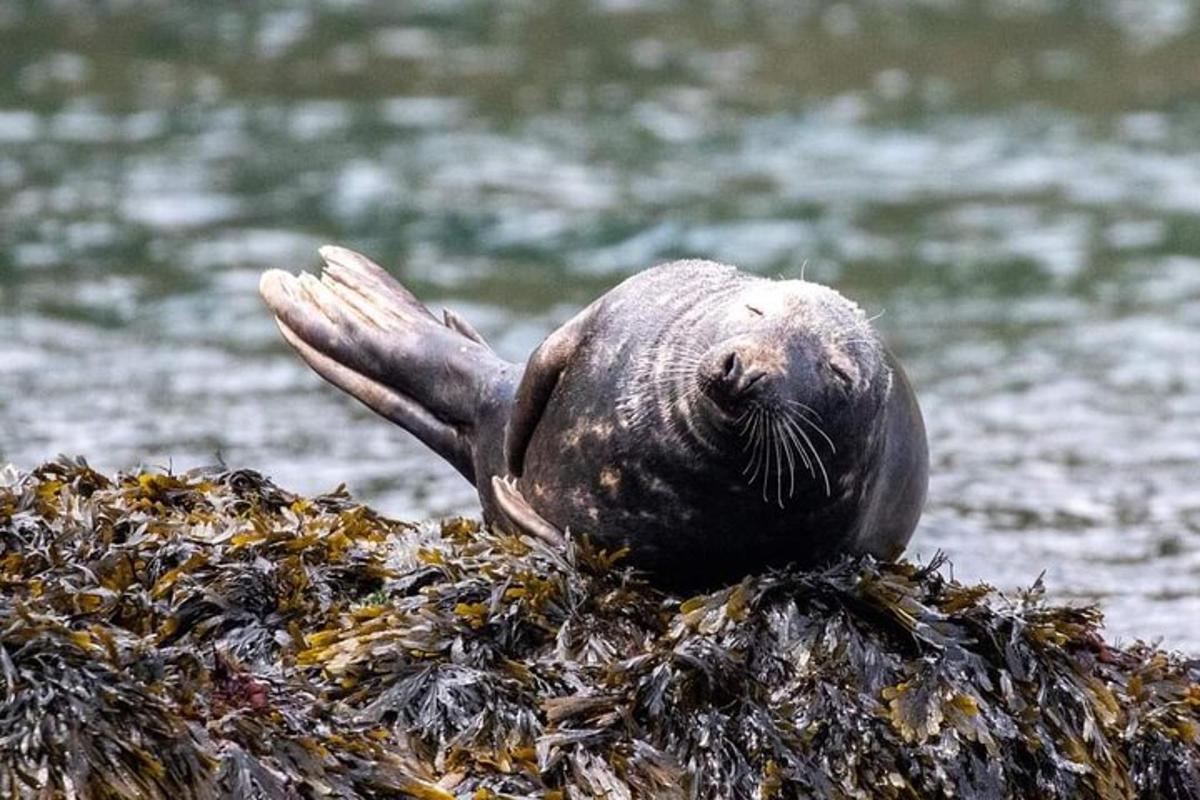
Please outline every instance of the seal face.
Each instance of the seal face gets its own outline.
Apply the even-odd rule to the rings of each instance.
[[[926,490],[928,457],[923,421],[908,380],[859,307],[833,290],[811,282],[764,280],[709,261],[679,261],[646,270],[612,289],[548,337],[521,368],[498,359],[469,324],[448,312],[441,322],[386,273],[359,255],[331,247],[323,252],[329,265],[322,280],[268,272],[261,288],[289,341],[322,375],[414,433],[458,467],[478,488],[488,520],[549,539],[584,533],[606,549],[629,548],[628,561],[679,587],[709,585],[775,564],[815,565],[847,552],[893,558],[903,550],[919,518]]]
[[[773,501],[782,509],[806,491],[806,479],[819,480],[827,498],[834,488],[825,461],[837,456],[837,448],[825,426],[846,427],[844,418],[883,368],[881,348],[861,310],[831,289],[803,281],[769,282],[751,279],[736,281],[735,291],[698,297],[677,318],[669,320],[653,346],[640,353],[616,405],[625,425],[648,436],[664,428],[677,432],[678,447],[718,465],[735,466],[748,486],[761,485],[762,501]]]

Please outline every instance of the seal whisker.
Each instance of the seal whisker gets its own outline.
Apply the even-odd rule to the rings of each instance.
[[[765,469],[763,477],[763,490],[762,497],[764,502],[769,502],[770,494],[769,487],[771,472],[771,467],[775,449],[777,443],[773,435],[773,423],[768,411],[765,415],[765,423],[764,430],[766,435],[765,440],[764,457]]]
[[[801,417],[801,421],[805,423],[824,439],[828,445],[833,455],[837,455],[837,448],[833,441],[819,425],[812,421]]]
[[[815,479],[815,467],[805,447],[795,432],[795,428],[798,424],[790,414],[785,416],[785,430],[791,440],[795,445],[805,467]]]
[[[761,432],[762,438],[761,440],[762,444],[759,455],[759,463],[761,467],[762,489],[762,499],[765,503],[768,499],[768,487],[770,475],[770,438],[767,423],[766,410],[760,410],[760,415],[762,419]]]
[[[807,434],[802,428],[797,428],[797,432],[807,444],[811,453],[814,458],[822,476],[827,496],[831,496],[831,485],[828,474],[823,462],[812,441]]]
[[[764,418],[764,444],[762,455],[763,470],[762,493],[762,500],[766,503],[769,499],[769,485],[771,466],[770,452],[771,441],[769,426],[767,425],[768,419]],[[766,413],[764,410],[764,417]]]
[[[753,472],[748,479],[748,485],[752,486],[757,478],[761,463],[760,458],[760,453],[763,443],[761,426],[762,422],[762,411],[757,405],[754,409],[752,435],[753,449],[749,460],[746,467],[743,471],[744,476],[753,468]]]
[[[743,476],[748,475],[747,481],[748,485],[752,486],[756,479],[759,467],[759,452],[761,444],[760,432],[759,428],[760,420],[757,410],[754,416],[754,423],[751,437],[752,447],[749,458],[745,467],[742,472]]]
[[[832,440],[821,427],[814,422],[803,417],[800,417],[799,420],[806,424],[825,440],[829,447],[832,455],[837,455],[837,449]]]
[[[739,435],[745,440],[742,446],[742,452],[745,453],[750,450],[757,440],[757,430],[758,418],[754,408],[747,411],[748,418]],[[746,470],[742,472],[745,474]]]
[[[784,454],[787,460],[788,466],[789,487],[788,498],[792,498],[795,493],[795,460],[792,450],[792,440],[786,429],[788,422],[784,416],[778,423],[781,427],[781,434],[780,439],[784,448]]]
[[[770,473],[770,438],[768,428],[768,418],[766,410],[760,407],[759,411],[760,425],[759,429],[760,445],[758,453],[758,465],[756,469],[756,475],[761,474],[763,489],[762,500],[767,501],[767,489]]]
[[[782,439],[779,433],[777,418],[772,417],[771,422],[772,429],[774,436],[774,443],[773,448],[776,467],[776,485],[778,506],[782,509],[784,506],[782,490],[782,480],[783,476],[781,450]]]
[[[829,435],[824,430],[821,426],[802,413],[795,416],[795,419],[806,424],[825,440],[831,450],[831,454],[837,454],[837,448]],[[793,401],[788,402],[802,409],[810,411],[817,416],[817,420],[821,420],[821,416],[804,404]]]
[[[750,440],[746,435],[751,429],[754,423],[753,408],[748,408],[738,419],[734,424],[742,424],[738,433],[739,439],[745,438],[746,440],[742,447],[742,452],[746,452],[750,445]]]
[[[679,362],[670,365],[660,370],[659,374],[665,375],[680,374],[687,374],[693,370],[700,364],[701,360],[699,357],[691,357],[683,356]]]
[[[798,401],[792,400],[786,400],[787,403],[815,416],[818,421],[823,419],[819,413],[810,406]]]

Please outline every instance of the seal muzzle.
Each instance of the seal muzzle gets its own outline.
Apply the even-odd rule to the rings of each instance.
[[[723,411],[734,414],[743,412],[751,402],[769,402],[777,392],[788,362],[777,349],[765,343],[761,335],[743,336],[722,342],[711,348],[701,360],[699,367],[699,380],[703,392]]]

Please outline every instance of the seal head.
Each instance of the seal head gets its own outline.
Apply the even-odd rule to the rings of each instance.
[[[859,460],[844,457],[866,445],[862,420],[874,420],[886,398],[890,376],[883,348],[860,309],[829,288],[799,280],[762,285],[750,284],[728,308],[714,333],[715,342],[702,354],[694,377],[684,375],[683,380],[694,380],[704,402],[690,402],[688,412],[703,418],[708,428],[726,435],[706,438],[713,459],[737,462],[747,483],[761,486],[762,499],[784,508],[800,494],[817,504],[821,494],[830,499],[844,472],[829,472],[832,466],[850,467]]]

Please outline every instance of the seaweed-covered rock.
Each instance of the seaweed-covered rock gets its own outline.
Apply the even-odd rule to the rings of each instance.
[[[1039,586],[1013,597],[949,580],[941,566],[847,561],[816,573],[771,572],[706,595],[682,599],[659,591],[620,567],[620,554],[593,551],[584,540],[565,554],[461,520],[421,527],[385,519],[339,492],[307,499],[283,491],[253,471],[102,476],[81,461],[61,459],[26,473],[0,473],[0,795],[7,797],[328,797],[785,798],[801,797],[1200,798],[1200,688],[1197,664],[1141,644],[1118,650],[1101,640],[1096,610],[1047,606]]]

